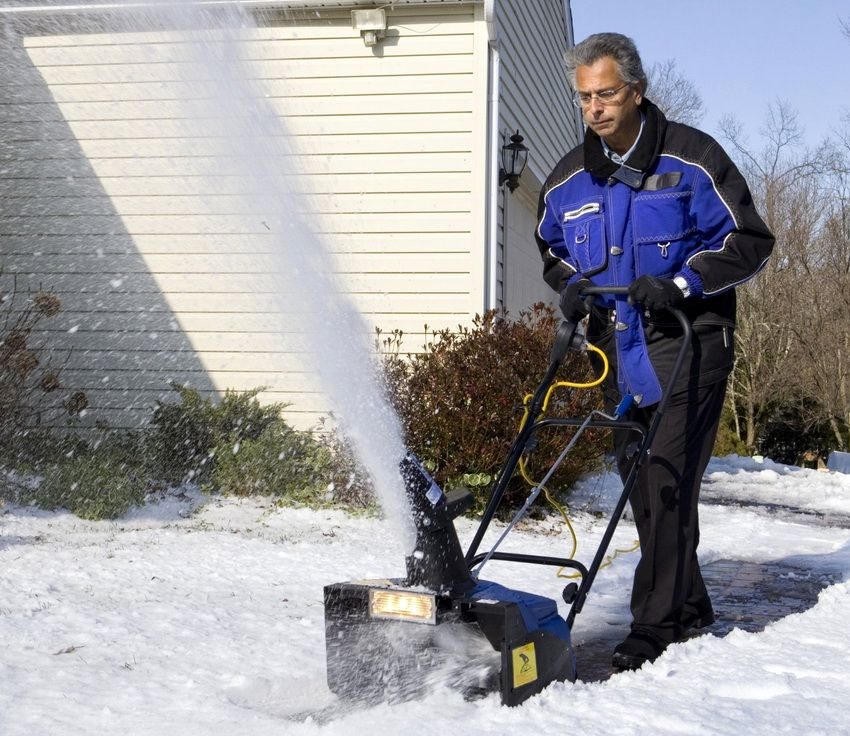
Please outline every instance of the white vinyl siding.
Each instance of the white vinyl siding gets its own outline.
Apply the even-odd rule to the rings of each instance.
[[[291,402],[293,420],[309,427],[327,408],[292,339],[301,329],[295,306],[290,336],[269,318],[279,287],[267,266],[275,242],[255,215],[271,203],[242,176],[219,176],[221,159],[203,126],[187,118],[181,100],[194,94],[193,78],[204,79],[180,35],[172,32],[59,34],[42,30],[0,42],[11,73],[1,82],[0,264],[22,275],[24,284],[57,292],[64,305],[48,336],[50,346],[66,353],[63,384],[86,390],[93,408],[89,420],[102,418],[119,427],[145,422],[156,399],[169,398],[168,382],[188,383],[208,392],[268,386],[263,400]],[[486,44],[481,43],[480,7],[450,4],[389,9],[388,40],[374,53],[351,27],[348,11],[264,12],[246,47],[264,91],[293,136],[299,165],[308,175],[318,218],[314,225],[335,257],[341,285],[373,326],[404,330],[407,349],[419,348],[424,330],[466,323],[483,302],[484,178],[484,113],[486,102]]]
[[[528,170],[541,183],[562,156],[579,142],[576,111],[570,100],[571,92],[562,55],[568,49],[563,0],[528,0],[522,3],[498,2],[497,24],[501,50],[501,127],[509,134],[519,129],[530,149]]]
[[[504,194],[510,200],[507,221],[507,240],[504,231],[504,197],[500,201],[500,241],[497,279],[500,302],[513,313],[538,301],[552,301],[553,292],[542,280],[542,263],[533,236],[536,220],[537,197],[542,183],[557,162],[579,142],[576,111],[570,100],[571,91],[568,84],[563,55],[571,38],[571,18],[564,16],[570,5],[563,0],[527,0],[523,3],[501,2],[497,4],[497,25],[501,59],[500,96],[500,130],[506,141],[518,129],[529,149],[528,165],[521,181],[522,193]]]
[[[502,249],[503,267],[501,272],[504,303],[510,314],[514,316],[538,302],[543,302],[554,306],[556,302],[556,295],[542,279],[542,262],[536,242],[531,235],[537,226],[536,217],[536,195],[532,195],[529,186],[523,186],[505,198],[508,207],[507,228],[504,234],[504,238],[509,247]]]

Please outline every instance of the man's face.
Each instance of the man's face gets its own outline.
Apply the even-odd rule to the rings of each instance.
[[[590,96],[589,102],[582,104],[582,111],[585,122],[591,130],[605,139],[609,146],[619,153],[625,152],[635,140],[640,124],[639,106],[642,100],[642,92],[638,85],[626,85],[620,76],[617,63],[610,57],[604,57],[588,66],[577,66],[576,71],[576,85],[578,94],[585,97]],[[596,95],[613,90],[618,90],[614,96],[604,104]]]

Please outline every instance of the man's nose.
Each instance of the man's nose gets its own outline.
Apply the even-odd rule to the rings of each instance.
[[[589,112],[595,116],[599,115],[603,109],[603,105],[598,97],[594,95],[591,98],[588,107]]]

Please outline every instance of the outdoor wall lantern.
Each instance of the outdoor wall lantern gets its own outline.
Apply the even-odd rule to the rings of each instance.
[[[523,138],[518,131],[510,137],[510,143],[503,144],[501,153],[502,165],[499,175],[499,182],[500,186],[506,183],[512,194],[519,186],[519,179],[526,165],[529,150],[523,143]]]
[[[376,9],[356,9],[351,11],[352,26],[355,30],[359,30],[364,42],[367,47],[375,46],[381,40],[385,37],[385,32],[387,27],[385,10],[381,8]]]

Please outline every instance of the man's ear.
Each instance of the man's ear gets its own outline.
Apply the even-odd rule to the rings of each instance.
[[[637,105],[640,105],[642,103],[646,88],[646,83],[639,83],[636,87],[636,93],[635,100]]]

